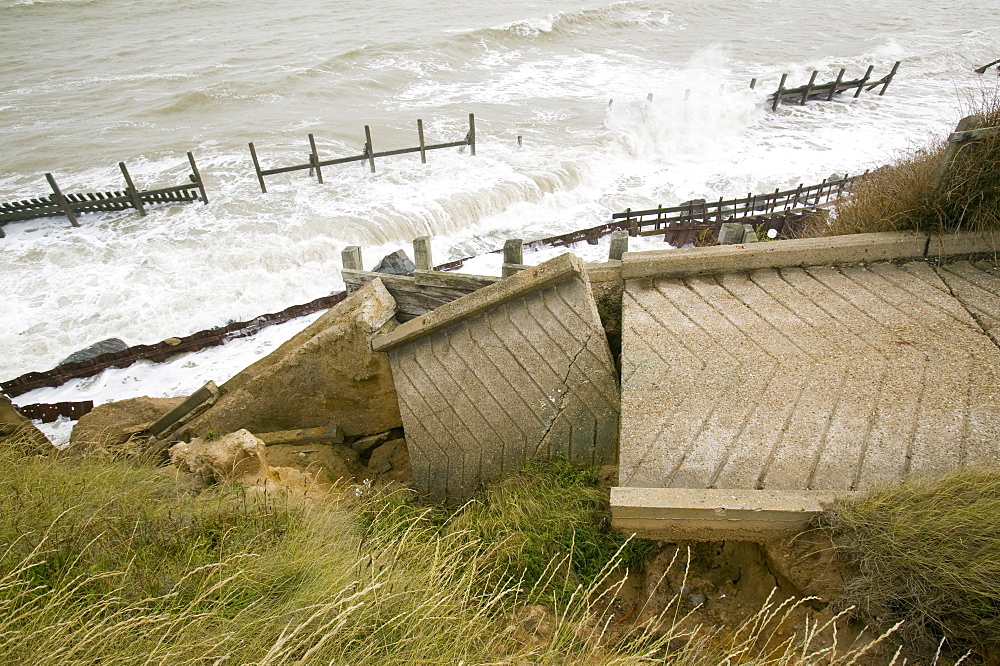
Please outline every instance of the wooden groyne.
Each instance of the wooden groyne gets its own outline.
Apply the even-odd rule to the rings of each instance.
[[[267,193],[264,177],[297,171],[308,170],[310,175],[315,175],[319,183],[323,183],[322,168],[354,162],[367,161],[373,174],[376,170],[374,159],[407,154],[420,153],[422,163],[426,163],[426,151],[469,146],[471,155],[476,155],[475,114],[469,114],[469,130],[465,137],[459,140],[435,144],[427,144],[425,140],[422,119],[417,120],[418,143],[416,147],[401,148],[376,152],[373,147],[370,126],[364,125],[365,141],[363,152],[356,155],[322,160],[318,153],[313,133],[308,134],[310,152],[306,163],[266,169],[261,168],[259,159],[253,141],[248,144],[254,167],[262,193]]]
[[[785,87],[788,77],[787,73],[783,74],[777,90],[768,97],[772,105],[772,110],[776,110],[781,103],[803,105],[810,100],[832,101],[835,95],[854,90],[854,97],[858,98],[863,90],[870,91],[880,86],[879,96],[883,95],[897,72],[902,61],[896,61],[889,73],[880,79],[872,81],[871,76],[874,69],[874,65],[869,65],[863,77],[851,80],[843,80],[847,70],[841,67],[836,80],[824,83],[816,83],[818,71],[813,71],[808,83],[801,86],[789,88]],[[757,83],[757,78],[751,80],[750,87],[754,89]]]
[[[140,190],[136,188],[124,162],[118,164],[126,184],[125,191],[77,193],[63,194],[51,173],[44,174],[53,193],[41,197],[0,203],[0,237],[4,237],[3,225],[16,221],[45,217],[66,216],[73,227],[78,227],[77,214],[82,213],[118,211],[129,209],[136,209],[143,216],[147,215],[145,206],[170,203],[187,203],[200,200],[207,205],[208,200],[205,188],[192,153],[188,151],[187,155],[191,169],[190,182],[175,186],[156,189]]]

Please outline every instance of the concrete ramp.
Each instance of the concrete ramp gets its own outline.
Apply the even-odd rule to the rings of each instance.
[[[937,273],[925,260],[907,261],[914,252],[908,248],[901,262],[843,266],[798,266],[783,260],[784,266],[706,273],[627,278],[623,301],[622,408],[620,486],[611,492],[615,526],[653,536],[684,534],[698,538],[748,538],[799,528],[838,496],[917,474],[939,475],[965,465],[1000,464],[1000,352],[980,324],[1000,315],[1000,280],[993,265],[952,264]]]
[[[372,340],[374,349],[389,354],[416,485],[422,493],[433,498],[463,499],[472,495],[484,481],[522,467],[527,460],[562,456],[579,465],[614,464],[617,460],[619,389],[614,365],[582,262],[573,255],[565,254],[440,307]]]

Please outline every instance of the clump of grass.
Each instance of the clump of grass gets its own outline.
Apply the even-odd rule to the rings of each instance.
[[[982,654],[1000,649],[1000,532],[997,525],[1000,514],[1000,471],[966,468],[939,479],[913,478],[899,485],[878,489],[858,499],[841,502],[832,515],[832,526],[861,575],[851,580],[844,591],[845,603],[853,603],[866,619],[882,627],[904,621],[903,630],[916,644],[933,651],[944,637],[953,649],[974,649]]]
[[[661,616],[613,638],[606,595],[616,593],[612,578],[629,546],[621,537],[601,536],[606,503],[590,492],[591,473],[562,466],[535,468],[505,481],[456,513],[422,505],[407,491],[361,489],[325,506],[309,506],[270,496],[254,500],[235,488],[216,487],[195,495],[179,489],[169,471],[114,457],[78,458],[26,455],[23,449],[0,440],[0,492],[6,510],[0,515],[0,664],[253,664],[264,665],[433,663],[641,664],[652,661],[688,666],[733,662],[762,664],[846,664],[874,646],[872,641],[840,646],[829,626],[806,625],[798,636],[775,642],[774,629],[789,619],[794,603],[769,604],[729,635],[679,624],[675,616]],[[569,598],[553,580],[569,576],[576,584]],[[538,611],[537,600],[552,599],[548,610]],[[585,558],[577,543],[595,547]],[[551,552],[539,573],[532,567]]]
[[[943,179],[935,185],[934,176],[948,143],[944,140],[916,149],[887,166],[873,172],[854,186],[853,195],[838,202],[833,219],[808,230],[809,235],[827,235],[910,230],[934,234],[962,231],[979,231],[1000,229],[1000,135],[994,135],[984,140],[964,144]],[[1000,91],[982,91],[979,97],[970,101],[967,115],[977,114],[982,117],[981,127],[1000,127]]]

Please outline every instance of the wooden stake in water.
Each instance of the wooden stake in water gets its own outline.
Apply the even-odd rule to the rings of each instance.
[[[198,186],[202,201],[206,206],[208,202],[207,194],[204,186],[203,181],[192,153],[190,151],[186,153],[189,160],[189,164],[192,170],[192,174],[194,181]]]
[[[367,124],[364,128],[365,129],[366,143],[365,148],[366,154],[369,159],[371,173],[375,173],[375,163],[370,128]]]
[[[124,162],[119,162],[119,166],[127,185],[127,192],[132,202],[134,208],[139,211],[141,216],[145,216],[146,212],[140,196],[134,185],[129,173]]]
[[[45,176],[53,192],[51,196],[53,203],[60,207],[62,211],[69,219],[73,227],[80,227],[73,210],[63,194],[62,194],[51,173],[46,173]]]
[[[311,151],[310,156],[310,161],[318,181],[318,183],[323,184],[323,179],[321,171],[320,162],[313,133],[309,133],[308,136]]]
[[[426,155],[424,133],[422,120],[418,118],[417,123],[418,133],[420,153],[421,157],[421,162],[426,164]]]
[[[263,194],[267,192],[263,176],[255,150],[253,142],[249,142],[249,147],[256,174]]]

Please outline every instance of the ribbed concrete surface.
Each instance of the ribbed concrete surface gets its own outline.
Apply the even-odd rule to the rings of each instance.
[[[620,485],[634,487],[849,491],[919,473],[937,474],[966,464],[1000,464],[1000,353],[965,305],[983,321],[1000,322],[1000,283],[994,271],[954,263],[943,270],[947,284],[924,261],[901,265],[764,269],[748,273],[631,280],[626,283],[624,309]],[[951,294],[954,288],[967,305]]]
[[[391,349],[389,353],[416,484],[422,493],[439,498],[466,498],[473,494],[481,482],[522,467],[526,460],[561,455],[578,464],[597,465],[616,463],[620,395],[615,370],[588,281],[577,272],[567,279],[498,305],[482,306],[473,318],[460,318],[457,305],[455,321]]]

